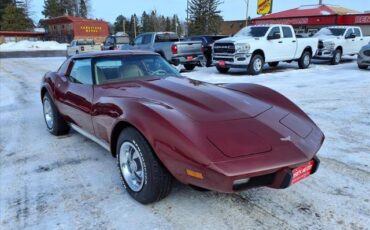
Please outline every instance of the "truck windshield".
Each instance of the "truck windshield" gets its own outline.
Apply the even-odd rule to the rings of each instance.
[[[314,37],[327,36],[343,36],[346,30],[345,28],[323,28],[317,32],[314,36]]]
[[[77,45],[95,45],[95,44],[94,40],[78,40],[77,43]]]
[[[119,44],[128,44],[129,42],[129,38],[125,36],[117,36],[116,39],[116,43]]]
[[[133,55],[131,56],[105,57],[99,58],[96,60],[94,68],[96,81],[97,84],[102,84],[132,80],[142,79],[150,77],[163,77],[174,76],[179,77],[181,76],[176,69],[175,69],[162,58],[156,55]]]
[[[241,30],[236,34],[235,33],[235,37],[264,37],[266,34],[269,28],[270,27],[257,26],[259,27],[246,27]]]

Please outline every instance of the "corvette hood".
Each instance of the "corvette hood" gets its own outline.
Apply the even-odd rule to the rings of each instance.
[[[226,120],[242,119],[255,117],[272,107],[271,105],[254,98],[245,94],[213,85],[185,78],[169,77],[162,79],[158,79],[150,81],[142,81],[138,83],[140,85],[139,89],[134,89],[138,97],[144,97],[151,100],[162,103],[177,110],[195,121],[204,122],[208,122]]]

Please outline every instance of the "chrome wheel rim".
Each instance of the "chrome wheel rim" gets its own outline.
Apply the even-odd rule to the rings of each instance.
[[[307,66],[310,64],[310,56],[308,55],[307,54],[304,58],[304,65]]]
[[[136,146],[130,142],[126,141],[121,145],[120,150],[119,162],[121,171],[126,182],[130,189],[136,192],[140,191],[144,184],[145,175],[144,174],[143,161]]]
[[[253,64],[253,67],[256,72],[259,72],[261,70],[262,66],[262,60],[258,58],[258,59],[255,60]]]
[[[54,116],[52,109],[51,104],[48,98],[45,98],[44,101],[43,105],[44,117],[48,128],[51,129],[53,128]]]

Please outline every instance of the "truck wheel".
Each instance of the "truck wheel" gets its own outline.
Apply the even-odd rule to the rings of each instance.
[[[117,149],[117,155],[118,165],[123,183],[125,188],[132,198],[143,204],[149,204],[160,200],[166,197],[170,193],[172,186],[172,177],[157,158],[149,144],[143,136],[134,128],[129,127],[123,130],[118,138]]]
[[[267,64],[271,67],[277,67],[279,63],[280,62],[270,62]]]
[[[217,64],[216,69],[217,69],[219,73],[225,74],[229,72],[228,71],[231,69],[226,67],[221,67],[218,65]]]
[[[368,67],[369,66],[365,65],[358,64],[358,67],[361,69],[367,69]]]
[[[249,75],[257,75],[261,73],[263,68],[264,62],[264,58],[259,54],[257,54],[253,56],[251,61],[250,62],[248,66],[247,71]]]
[[[61,115],[58,111],[53,102],[49,94],[46,92],[43,98],[43,110],[44,118],[48,131],[52,134],[56,136],[64,135],[68,133],[70,128],[70,126],[66,123]]]
[[[336,65],[340,63],[342,58],[342,51],[340,49],[336,49],[333,54],[333,58],[331,60],[331,65]]]
[[[311,63],[312,56],[311,52],[307,51],[304,51],[302,55],[298,61],[298,65],[300,69],[305,69],[309,67]]]
[[[184,64],[185,69],[189,71],[190,71],[194,70],[195,66],[194,64]]]

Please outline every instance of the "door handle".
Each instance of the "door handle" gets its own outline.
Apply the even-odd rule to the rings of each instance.
[[[297,41],[295,40],[291,41],[294,43]]]
[[[283,41],[279,41],[278,43],[283,43]]]
[[[359,40],[363,41],[365,39],[362,38]]]

